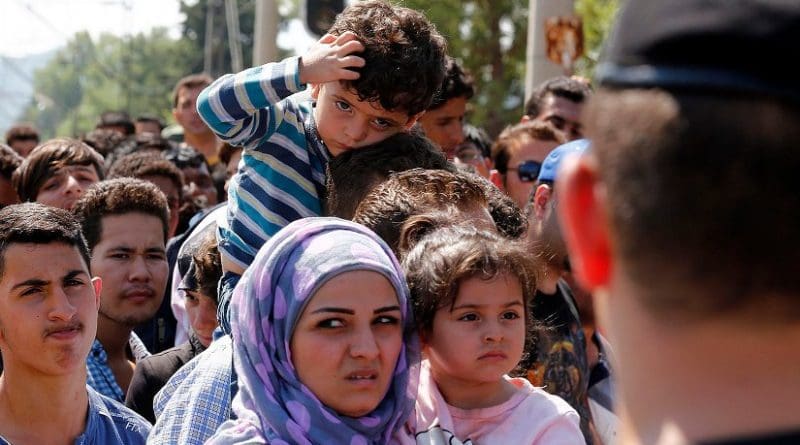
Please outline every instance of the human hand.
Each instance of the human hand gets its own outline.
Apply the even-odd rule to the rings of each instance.
[[[364,66],[365,62],[363,58],[353,54],[364,51],[364,47],[353,32],[348,31],[337,37],[329,34],[325,35],[308,50],[300,59],[299,75],[301,83],[306,84],[310,83],[317,84],[339,80],[351,80],[358,79],[359,73],[351,69]]]

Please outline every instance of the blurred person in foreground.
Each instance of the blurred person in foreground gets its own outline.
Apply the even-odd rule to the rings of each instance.
[[[720,0],[631,1],[621,15],[597,74],[600,89],[587,107],[585,121],[592,146],[588,154],[567,161],[559,175],[557,198],[574,269],[595,298],[597,317],[615,349],[623,430],[621,443],[780,444],[800,443],[800,375],[800,279],[795,268],[800,261],[800,183],[795,179],[800,163],[800,90],[794,73],[786,69],[785,58],[800,51],[800,4],[791,1],[755,0],[732,2]]]

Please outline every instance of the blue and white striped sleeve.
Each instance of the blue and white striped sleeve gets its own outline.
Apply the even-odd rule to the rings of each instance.
[[[276,131],[283,116],[283,99],[301,90],[303,86],[299,79],[299,57],[290,57],[280,62],[270,63],[248,69],[238,73],[222,76],[202,91],[197,100],[197,109],[200,116],[219,137],[232,145],[245,146],[269,136]]]

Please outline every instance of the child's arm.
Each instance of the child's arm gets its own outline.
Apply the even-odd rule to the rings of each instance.
[[[282,61],[251,68],[236,74],[228,74],[221,77],[202,91],[197,101],[198,112],[205,122],[219,137],[232,145],[247,146],[273,134],[283,116],[284,106],[283,99],[301,90],[305,84],[316,84],[339,80],[353,80],[359,77],[358,72],[348,69],[364,66],[364,59],[352,53],[363,51],[363,46],[351,31],[338,36],[325,35],[302,57],[292,57]]]

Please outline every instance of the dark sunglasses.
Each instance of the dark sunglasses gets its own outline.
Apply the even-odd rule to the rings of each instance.
[[[520,181],[525,182],[529,182],[536,181],[538,177],[542,164],[542,163],[535,161],[529,160],[521,163],[516,167],[508,167],[507,170],[512,171],[516,171]]]

